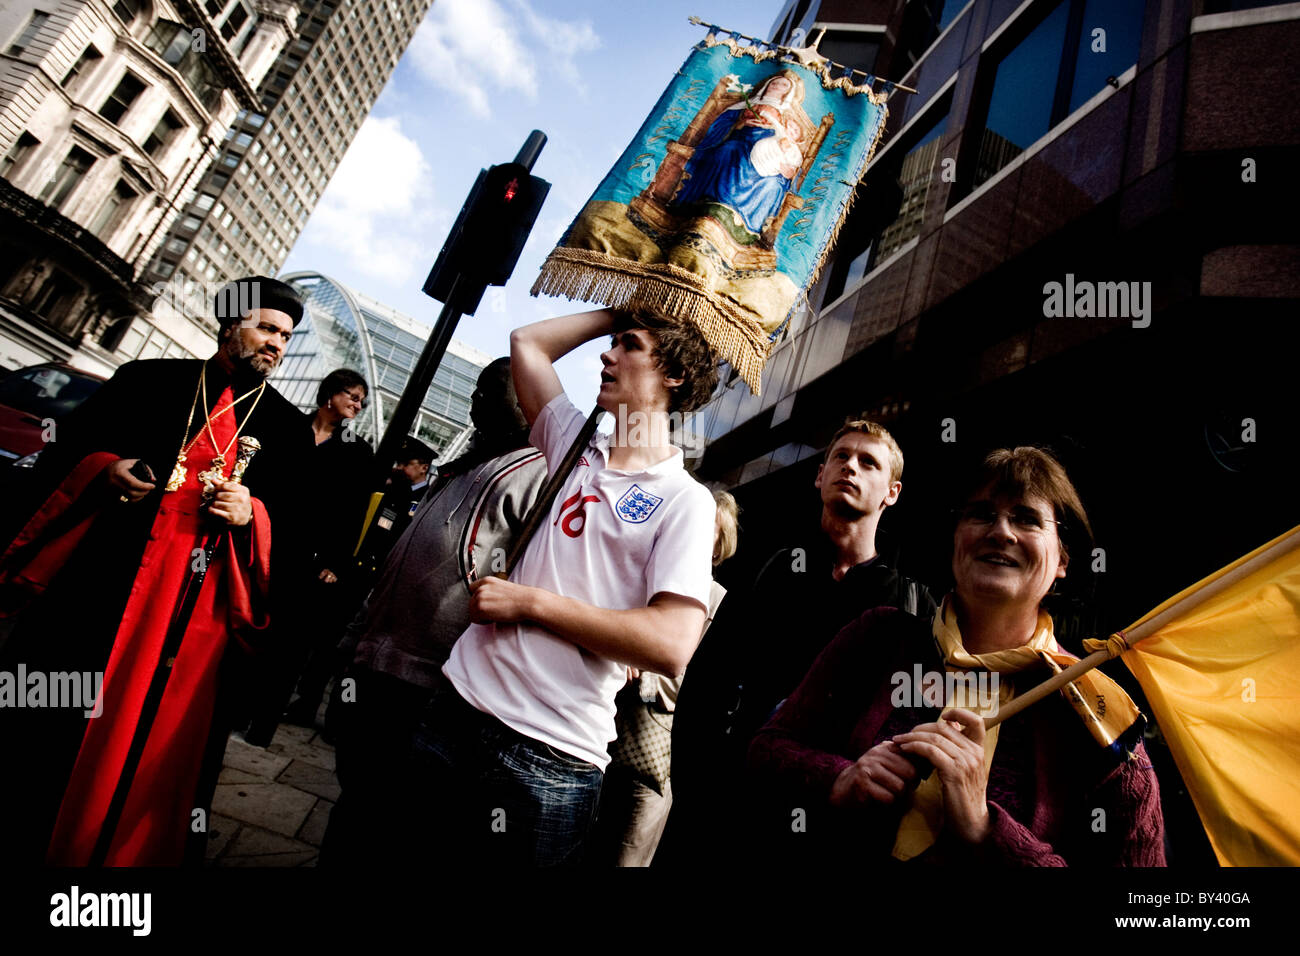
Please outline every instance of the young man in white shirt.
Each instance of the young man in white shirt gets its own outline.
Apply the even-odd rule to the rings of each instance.
[[[586,341],[611,334],[612,346],[604,353],[599,405],[617,417],[613,435],[595,434],[509,580],[485,577],[471,583],[471,627],[461,636],[443,670],[453,690],[435,699],[415,740],[417,809],[428,822],[437,849],[475,859],[530,865],[575,864],[595,811],[610,739],[614,738],[615,695],[625,682],[628,667],[669,675],[681,674],[699,641],[710,591],[715,508],[710,493],[684,471],[682,451],[670,444],[670,413],[689,412],[707,401],[716,383],[715,359],[697,330],[645,316],[599,310],[546,320],[514,331],[511,340],[512,369],[519,403],[532,426],[531,439],[555,469],[587,418],[565,396],[552,363]]]

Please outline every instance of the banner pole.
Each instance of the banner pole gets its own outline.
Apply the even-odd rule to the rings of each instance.
[[[558,467],[551,472],[540,496],[529,513],[519,535],[509,553],[505,570],[497,576],[508,579],[542,521],[548,516],[552,505],[590,440],[606,411],[597,405],[593,410],[570,446]]]
[[[1130,647],[1166,626],[1174,618],[1186,614],[1229,589],[1252,574],[1300,546],[1300,527],[1297,527],[1235,568],[1126,632],[1119,632],[1118,636]],[[1083,674],[1116,656],[1108,649],[1101,649],[1084,658],[1001,707],[996,715],[985,718],[985,729],[989,729],[1047,696]]]

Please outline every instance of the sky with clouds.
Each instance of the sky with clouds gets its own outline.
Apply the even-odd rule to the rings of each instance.
[[[543,260],[644,120],[674,73],[705,32],[687,21],[692,15],[751,36],[767,36],[784,0],[485,0],[436,0],[333,177],[281,271],[316,270],[432,326],[442,306],[420,289],[480,168],[511,160],[534,127],[548,134],[548,142],[532,172],[553,185],[511,281],[503,288],[489,288],[475,315],[462,317],[455,337],[492,355],[507,354],[510,329],[543,318],[595,306],[527,294]],[[595,405],[603,343],[590,343],[556,365],[567,390],[579,407]]]

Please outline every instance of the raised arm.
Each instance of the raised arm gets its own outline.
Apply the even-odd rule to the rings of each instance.
[[[616,315],[609,310],[602,309],[552,318],[516,329],[511,334],[511,370],[519,403],[530,425],[534,423],[543,408],[563,390],[553,366],[555,361],[584,343],[598,337],[612,334],[616,327]]]

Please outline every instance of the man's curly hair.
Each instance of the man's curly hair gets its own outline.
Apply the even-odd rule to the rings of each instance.
[[[717,360],[702,334],[689,322],[668,320],[644,309],[620,314],[629,325],[645,329],[655,337],[655,345],[651,355],[669,378],[683,378],[682,384],[670,389],[669,412],[687,413],[702,407],[712,396],[718,381]]]

